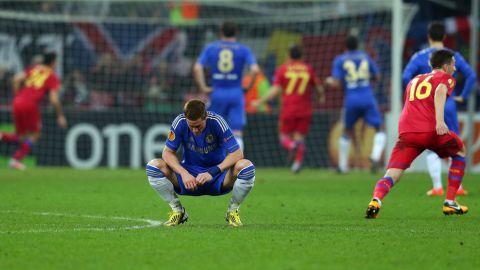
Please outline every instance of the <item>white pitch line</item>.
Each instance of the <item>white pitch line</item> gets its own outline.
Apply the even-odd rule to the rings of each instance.
[[[148,223],[145,225],[137,225],[124,227],[120,227],[82,228],[56,229],[52,228],[52,229],[25,230],[0,231],[0,234],[7,234],[30,233],[39,233],[60,232],[83,231],[106,231],[129,230],[135,230],[156,227],[160,226],[164,223],[162,221],[149,219],[135,218],[126,217],[110,216],[88,215],[79,215],[64,213],[40,212],[32,212],[9,210],[0,211],[2,213],[16,213],[36,215],[47,216],[72,217],[80,218],[99,219],[119,220],[123,220],[133,222],[141,222]]]

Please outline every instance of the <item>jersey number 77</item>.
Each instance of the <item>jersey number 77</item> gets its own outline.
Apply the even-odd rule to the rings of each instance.
[[[291,95],[294,91],[298,81],[300,81],[300,82],[297,88],[296,87],[298,96],[299,95],[303,95],[306,89],[308,83],[310,79],[310,75],[308,72],[304,71],[288,71],[285,73],[285,77],[289,80],[288,84],[286,88],[286,93],[287,95]]]

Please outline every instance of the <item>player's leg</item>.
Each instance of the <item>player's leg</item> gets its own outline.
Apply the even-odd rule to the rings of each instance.
[[[0,132],[0,142],[13,143],[18,143],[20,138],[19,137],[16,133]]]
[[[279,123],[279,128],[280,136],[279,140],[282,147],[286,150],[287,150],[288,154],[287,160],[289,165],[291,164],[295,157],[297,145],[295,141],[293,136],[295,119],[290,117],[290,118],[282,116],[280,116]]]
[[[244,150],[243,129],[246,123],[245,100],[244,95],[242,89],[231,89],[229,100],[224,102],[228,103],[229,105],[227,109],[227,114],[226,119],[242,151]]]
[[[175,187],[178,191],[180,188],[176,175],[168,166],[164,160],[160,159],[154,159],[147,163],[146,168],[147,177],[150,185],[159,195],[164,201],[168,203],[172,210],[170,214],[169,219],[165,224],[167,226],[174,226],[182,223],[188,220],[188,216],[185,210],[175,192]]]
[[[291,169],[294,173],[298,173],[302,166],[306,147],[305,146],[305,138],[308,133],[311,121],[311,115],[306,117],[297,118],[295,126],[295,130],[293,134],[294,139],[296,148],[295,158]]]
[[[404,134],[399,138],[394,147],[387,167],[387,171],[384,177],[378,180],[375,186],[371,202],[369,204],[366,211],[366,218],[376,218],[381,207],[383,198],[388,194],[395,183],[399,181],[403,173],[411,164],[415,158],[423,152],[424,148],[423,148],[411,143],[411,141],[415,141],[415,139],[424,140],[429,138],[414,138],[417,137],[422,137],[422,135],[412,134]]]
[[[438,136],[432,150],[436,152],[441,157],[445,157],[450,156],[452,159],[448,174],[448,186],[443,208],[443,212],[445,215],[456,214],[464,214],[468,212],[468,207],[460,205],[455,201],[457,192],[463,180],[466,165],[465,158],[466,149],[462,141],[455,133],[451,132],[452,133],[441,136]]]
[[[14,104],[14,116],[16,131],[19,137],[18,141],[19,145],[9,162],[9,166],[14,169],[21,170],[25,170],[26,166],[22,162],[23,158],[28,155],[31,151],[34,144],[39,140],[41,133],[41,119],[39,110],[37,108],[29,106],[19,106]]]
[[[255,168],[252,162],[246,159],[242,159],[235,164],[228,172],[225,177],[222,187],[224,189],[232,189],[232,197],[227,212],[226,218],[229,225],[234,226],[241,226],[242,224],[240,219],[239,210],[240,205],[244,200],[252,189],[254,185],[255,179]]]
[[[458,136],[460,136],[460,131],[458,119],[458,116],[456,108],[456,103],[453,98],[448,98],[446,103],[445,106],[445,122],[450,130],[454,132]],[[457,191],[457,195],[466,195],[469,193],[463,188],[463,184],[462,184]]]
[[[427,150],[426,155],[426,159],[428,171],[433,183],[433,188],[425,193],[429,196],[443,196],[444,192],[442,184],[441,175],[441,160],[439,156],[434,152],[429,150]]]
[[[371,170],[374,174],[378,169],[378,165],[386,144],[386,135],[383,129],[383,122],[381,114],[379,110],[376,101],[369,106],[366,115],[366,120],[367,124],[374,128],[376,132],[373,139],[373,145],[370,157],[371,165]]]
[[[349,154],[351,139],[353,136],[353,129],[356,122],[360,116],[361,112],[354,107],[350,106],[344,106],[344,116],[343,114],[344,121],[344,129],[342,134],[339,139],[338,152],[339,158],[338,167],[338,171],[343,173],[348,171],[349,169],[348,163],[349,159]]]
[[[15,110],[13,110],[12,113],[14,121],[15,126],[16,128],[16,132],[12,133],[4,132],[0,132],[0,142],[14,143],[18,143],[20,139],[20,137],[18,134],[18,130],[17,125],[18,127],[17,121],[18,121],[16,117],[15,116]]]
[[[291,171],[294,173],[298,173],[301,169],[302,168],[305,151],[305,136],[304,134],[299,132],[294,132],[293,137],[295,142],[295,146],[294,161],[291,167]]]

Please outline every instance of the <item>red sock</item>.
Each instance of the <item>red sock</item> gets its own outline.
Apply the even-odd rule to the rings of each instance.
[[[282,147],[289,151],[292,150],[293,147],[295,143],[288,135],[281,135],[280,139]]]
[[[458,190],[462,182],[464,174],[465,168],[465,158],[457,155],[458,156],[452,157],[452,161],[449,169],[448,178],[448,186],[446,198],[448,200],[455,200],[457,190]]]
[[[20,146],[14,154],[13,157],[16,160],[21,161],[24,157],[30,153],[33,143],[28,139],[22,142]]]
[[[389,192],[392,187],[393,187],[394,183],[393,179],[390,177],[387,176],[377,181],[377,184],[376,184],[373,196],[374,198],[378,198],[379,200],[383,200],[383,199]]]
[[[1,133],[0,136],[1,139],[0,140],[1,141],[12,143],[17,143],[19,140],[19,138],[17,134],[13,133]]]
[[[303,160],[304,155],[305,151],[305,143],[303,141],[299,141],[298,143],[297,141],[297,149],[295,157],[295,161],[300,162],[304,161]]]

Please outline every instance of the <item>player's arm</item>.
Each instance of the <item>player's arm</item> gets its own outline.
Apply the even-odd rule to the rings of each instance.
[[[260,67],[257,65],[259,64],[254,64],[250,66],[249,74],[251,79],[248,85],[244,88],[244,92],[245,92],[251,89],[253,86],[256,80],[257,75],[260,73]]]
[[[238,149],[228,154],[225,159],[221,163],[217,165],[221,171],[223,171],[231,167],[236,164],[239,160],[243,159],[244,157],[242,150],[239,147]]]
[[[434,102],[435,109],[436,127],[436,131],[438,135],[443,135],[449,133],[449,130],[445,122],[444,117],[444,111],[447,94],[448,90],[446,85],[444,84],[439,84],[436,89],[435,91]]]
[[[211,92],[212,91],[211,87],[208,87],[206,83],[204,70],[204,66],[201,64],[197,62],[194,66],[194,77],[196,82],[198,86],[201,91],[202,92],[207,94]]]
[[[60,91],[54,90],[50,91],[49,92],[49,98],[50,102],[54,108],[56,113],[57,120],[57,124],[62,128],[66,128],[67,126],[67,121],[64,115],[60,101],[58,93]]]
[[[329,88],[340,89],[342,88],[342,84],[341,79],[343,75],[342,61],[338,57],[334,60],[332,68],[332,75],[328,77],[324,80],[324,84],[327,89]]]
[[[372,82],[379,82],[381,78],[381,76],[378,67],[373,59],[369,56],[368,58],[369,64],[369,68],[370,74],[374,75],[370,78],[371,83]]]
[[[331,77],[327,77],[324,82],[325,86],[328,88],[340,89],[342,86],[341,81],[330,76]]]
[[[166,145],[162,153],[162,159],[167,163],[168,167],[174,171],[175,172],[181,175],[183,183],[188,190],[195,190],[197,186],[197,182],[196,182],[194,177],[181,165],[178,159],[175,151],[171,149],[167,146]]]
[[[163,151],[162,154],[162,158],[173,171],[183,176],[183,175],[190,174],[183,167],[180,163],[177,156],[175,151],[171,149],[167,146],[165,146]]]
[[[414,55],[410,60],[406,66],[402,74],[402,85],[404,89],[408,84],[412,78],[418,74],[418,71],[419,67],[415,60],[417,59],[416,55]]]
[[[462,73],[465,78],[465,82],[460,96],[456,96],[454,97],[455,101],[462,103],[463,102],[469,97],[477,78],[475,73],[471,68],[469,65],[462,56],[458,53],[455,54],[456,66],[461,73]]]
[[[267,102],[271,100],[277,96],[281,93],[282,89],[281,87],[277,85],[273,85],[270,89],[267,95],[258,100],[255,100],[251,103],[253,107],[258,107]]]
[[[25,80],[26,78],[26,74],[23,72],[15,75],[13,79],[12,84],[13,95],[15,96],[18,91]]]

